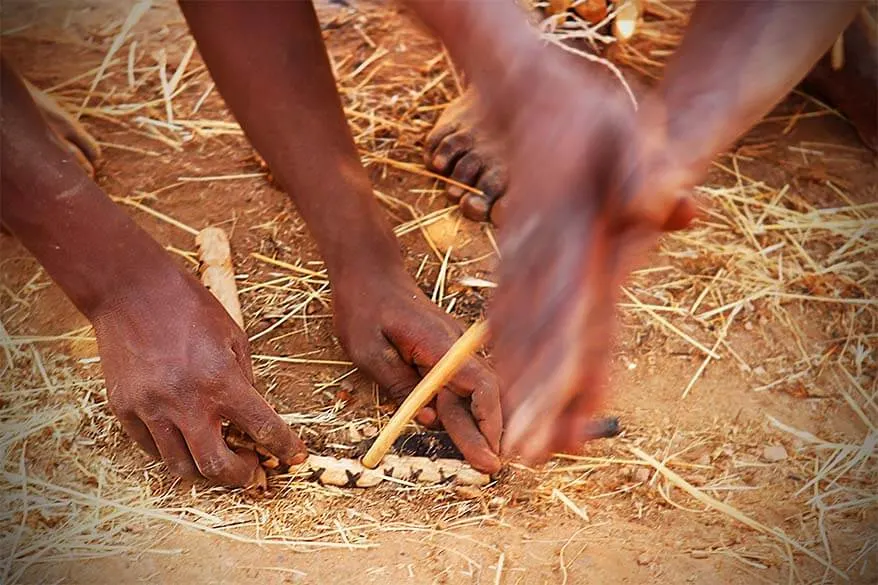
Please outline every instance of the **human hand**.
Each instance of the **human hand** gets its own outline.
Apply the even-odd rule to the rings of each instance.
[[[489,310],[498,373],[503,382],[502,403],[505,424],[502,453],[521,456],[526,463],[538,463],[554,452],[578,450],[593,432],[592,418],[602,398],[613,335],[616,295],[631,266],[662,230],[684,227],[695,211],[684,190],[691,176],[675,164],[676,158],[667,151],[660,104],[648,100],[637,115],[616,81],[607,80],[599,70],[592,76],[562,62],[545,62],[528,95],[517,95],[521,106],[501,125],[510,165],[510,186],[505,201],[500,284]]]
[[[337,283],[334,287],[334,305],[336,329],[342,344],[355,364],[374,380],[396,400],[401,402],[419,382],[422,374],[435,365],[462,333],[460,324],[428,300],[407,275],[364,284],[360,282]],[[440,421],[457,447],[474,468],[487,473],[495,473],[501,467],[498,455],[502,423],[499,400],[499,386],[495,375],[480,358],[473,356],[455,375],[445,389],[440,391],[433,405],[424,408],[417,418],[424,425]]]
[[[175,269],[170,269],[167,274],[157,275],[155,288],[134,290],[126,300],[100,311],[93,320],[106,382],[110,408],[120,420],[126,433],[151,455],[163,459],[172,473],[185,478],[203,477],[217,483],[233,486],[247,486],[252,482],[259,463],[255,453],[245,450],[231,451],[221,435],[222,421],[230,421],[286,464],[300,463],[307,455],[304,444],[255,389],[246,335],[234,322],[215,298],[193,278]]]

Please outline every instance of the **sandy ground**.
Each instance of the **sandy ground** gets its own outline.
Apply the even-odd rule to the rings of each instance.
[[[685,311],[623,306],[623,326],[613,364],[611,412],[620,416],[626,430],[621,438],[589,445],[583,459],[554,461],[543,471],[512,470],[482,493],[389,487],[347,493],[276,479],[271,497],[259,501],[239,492],[179,485],[127,443],[107,409],[89,325],[12,236],[0,237],[3,324],[6,331],[2,433],[5,477],[2,512],[4,580],[32,583],[555,583],[843,583],[843,579],[773,535],[759,533],[685,495],[631,452],[633,445],[659,458],[699,490],[784,534],[858,583],[875,583],[878,572],[874,444],[868,449],[869,426],[876,424],[873,307],[876,168],[846,122],[802,96],[793,96],[726,156],[711,175],[703,198],[713,211],[699,233],[669,239],[629,289],[650,307],[689,307],[712,281],[721,283],[703,297],[699,313],[742,300],[741,287],[723,288],[717,270],[737,279],[735,262],[751,253],[745,221],[763,210],[740,203],[749,196],[798,213],[839,208],[860,224],[838,223],[834,240],[819,241],[827,230],[792,231],[782,262],[796,262],[797,245],[818,265],[807,278],[784,280],[781,296],[744,301],[731,324],[727,310],[698,321]],[[351,371],[332,333],[328,290],[252,253],[316,271],[322,268],[315,247],[287,197],[265,179],[252,150],[237,130],[195,52],[171,104],[179,125],[169,130],[147,120],[167,121],[158,67],[176,71],[192,41],[174,4],[158,3],[138,22],[90,97],[82,120],[104,146],[97,180],[139,223],[191,269],[192,235],[132,205],[132,201],[196,229],[214,224],[230,230],[249,335],[263,331],[292,311],[296,314],[253,343],[254,354],[339,361],[336,365],[256,361],[261,386],[279,412],[313,412],[337,405],[340,376]],[[478,314],[490,292],[457,285],[462,276],[490,278],[496,263],[489,228],[460,221],[455,211],[429,216],[446,207],[440,184],[420,171],[419,144],[438,112],[458,91],[440,47],[390,8],[327,6],[320,12],[353,130],[406,254],[407,264],[425,290],[433,294],[446,249],[451,245],[443,303],[468,322]],[[46,2],[3,5],[3,51],[29,79],[74,108],[81,104],[132,3]],[[333,414],[337,436],[376,421],[376,392],[367,379],[349,374],[353,399]],[[852,293],[820,271],[855,230],[853,271],[865,267]],[[844,444],[855,454],[865,441],[868,450],[855,467],[798,493]],[[849,510],[823,512],[809,497],[835,489],[851,491]],[[837,446],[823,451],[770,423],[770,417]],[[835,361],[851,370],[862,395],[825,365]],[[693,338],[721,354],[706,367]],[[765,447],[784,445],[787,457],[769,462]],[[313,444],[327,430],[316,424],[302,433]],[[127,84],[128,55],[133,55],[136,88]],[[31,476],[31,491],[13,475]],[[580,516],[558,498],[567,495]],[[193,179],[244,174],[236,179]],[[688,397],[680,396],[697,375]]]

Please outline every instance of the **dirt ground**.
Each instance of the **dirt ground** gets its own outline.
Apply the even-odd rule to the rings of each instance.
[[[0,304],[4,354],[0,444],[4,456],[0,521],[4,581],[28,583],[535,583],[878,583],[875,326],[876,166],[845,120],[810,98],[796,93],[718,162],[699,195],[710,213],[693,231],[670,237],[626,288],[607,411],[622,418],[623,436],[589,445],[582,457],[555,459],[542,470],[510,469],[484,491],[384,486],[371,490],[337,490],[277,476],[267,499],[202,485],[182,486],[128,443],[108,411],[90,325],[12,236],[0,236]],[[297,428],[309,443],[348,442],[391,412],[368,380],[354,372],[333,336],[329,291],[314,244],[285,194],[273,187],[216,92],[196,51],[174,3],[156,1],[125,37],[95,87],[89,88],[135,3],[87,1],[3,3],[3,52],[27,78],[76,112],[104,148],[96,181],[181,262],[194,271],[192,229],[218,225],[230,231],[240,291],[261,389],[281,413],[328,413]],[[427,293],[468,323],[480,313],[491,290],[460,285],[462,277],[491,278],[497,262],[491,228],[464,222],[442,197],[442,183],[423,173],[420,143],[443,106],[459,94],[459,83],[439,45],[388,6],[321,6],[320,14],[350,123],[383,205],[400,238],[409,268]],[[637,449],[655,457],[711,501],[693,499],[675,480],[637,455]],[[746,527],[723,504],[760,523]],[[175,88],[161,87],[185,66]]]

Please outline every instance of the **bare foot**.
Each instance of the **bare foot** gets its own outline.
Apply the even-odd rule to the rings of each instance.
[[[843,61],[839,69],[834,69],[832,65],[832,57],[827,55],[816,65],[804,82],[803,86],[839,110],[853,125],[864,144],[874,151],[878,152],[878,94],[875,90],[878,85],[878,39],[875,30],[868,25],[867,16],[863,14],[848,27],[843,36]]]
[[[428,168],[457,182],[477,190],[482,194],[451,184],[447,189],[447,198],[453,202],[459,203],[464,216],[475,221],[495,221],[500,213],[495,213],[494,206],[499,203],[506,190],[507,182],[507,170],[495,148],[488,139],[484,130],[478,129],[480,122],[476,93],[472,89],[449,105],[427,137],[425,148],[425,161]],[[497,212],[501,211],[498,205]]]
[[[95,178],[95,166],[101,154],[100,147],[97,142],[79,122],[59,105],[54,99],[25,80],[25,84],[32,98],[38,107],[47,124],[63,147],[70,151],[91,178]]]

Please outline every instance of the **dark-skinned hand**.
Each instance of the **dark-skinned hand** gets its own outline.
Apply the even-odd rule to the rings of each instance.
[[[333,300],[336,328],[343,346],[355,364],[375,381],[395,400],[402,401],[421,379],[421,375],[435,365],[462,333],[462,328],[456,321],[430,301],[408,276],[394,278],[372,279],[366,284],[348,282],[335,285]],[[498,454],[502,425],[497,378],[479,357],[472,357],[456,374],[446,388],[439,392],[434,404],[422,410],[418,417],[419,422],[430,425],[438,418],[457,447],[473,467],[487,473],[494,473],[500,469]]]
[[[648,244],[653,243],[661,230],[685,226],[694,212],[691,204],[683,197],[686,174],[675,171],[664,145],[661,111],[655,104],[642,104],[638,115],[617,80],[608,77],[599,65],[588,76],[562,58],[547,55],[525,95],[516,95],[520,105],[505,119],[497,120],[510,165],[510,180],[501,239],[502,262],[499,287],[489,309],[498,372],[503,382],[504,454],[521,456],[526,463],[539,463],[555,452],[576,451],[589,439],[592,418],[599,407],[606,378],[615,324],[615,306],[620,286]]]
[[[253,481],[258,462],[256,455],[249,451],[232,452],[220,434],[223,420],[231,422],[287,464],[301,462],[306,456],[305,445],[254,388],[247,337],[215,298],[193,277],[178,271],[171,270],[155,280],[156,286],[150,290],[137,290],[128,300],[116,304],[96,317],[94,323],[111,409],[120,420],[126,433],[151,455],[162,458],[173,473],[184,478],[206,478],[216,483],[232,486],[247,486]]]

